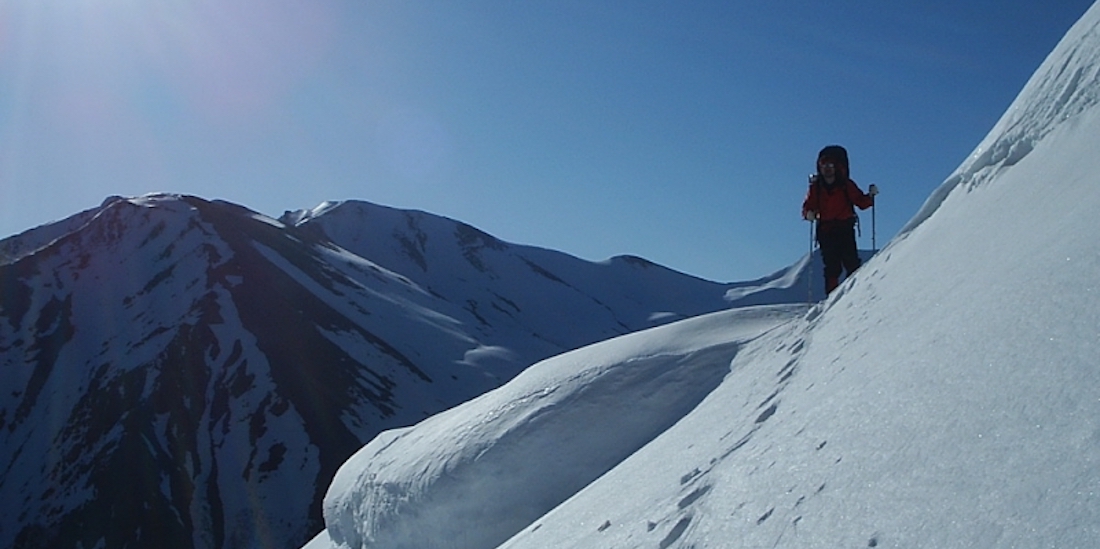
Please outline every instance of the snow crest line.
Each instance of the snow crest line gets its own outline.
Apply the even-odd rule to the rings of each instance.
[[[1100,20],[1092,12],[1099,9],[1095,4],[1068,32],[1032,76],[1010,106],[980,144],[953,174],[933,192],[918,212],[899,232],[898,238],[911,232],[931,216],[958,186],[973,190],[997,178],[1003,171],[1016,165],[1031,153],[1039,143],[1058,126],[1069,120],[1076,118],[1100,104],[1100,59],[1094,54],[1100,47]]]
[[[542,361],[500,389],[409,428],[380,435],[350,460],[335,477],[324,506],[328,533],[334,547],[441,548],[496,547],[581,490],[684,418],[728,376],[732,359],[743,345],[790,319],[790,312],[761,308],[755,311],[728,311],[685,322],[696,339],[683,338],[685,328],[674,324],[609,341]],[[634,353],[624,353],[623,339],[630,340]]]

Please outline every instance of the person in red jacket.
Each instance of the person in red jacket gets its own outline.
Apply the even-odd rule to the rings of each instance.
[[[871,184],[866,195],[849,176],[849,163],[846,149],[838,145],[830,145],[820,151],[817,161],[817,173],[811,178],[808,192],[802,206],[803,219],[817,223],[816,238],[819,244],[824,265],[825,289],[827,294],[832,292],[839,284],[841,272],[845,271],[849,277],[861,264],[856,244],[855,226],[857,219],[854,207],[866,210],[874,204],[874,196],[878,194],[878,188]]]

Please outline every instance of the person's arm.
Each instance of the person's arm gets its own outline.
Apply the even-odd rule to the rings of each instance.
[[[873,195],[864,193],[853,180],[849,180],[847,191],[850,201],[860,209],[865,210],[869,208],[874,204]]]
[[[802,218],[811,221],[815,220],[819,215],[812,205],[816,205],[818,202],[816,194],[816,185],[811,182],[802,206]]]

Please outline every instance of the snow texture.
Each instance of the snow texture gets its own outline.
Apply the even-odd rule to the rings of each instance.
[[[415,428],[387,432],[372,441],[340,469],[326,498],[325,511],[332,538],[351,547],[489,547],[497,545],[592,481],[661,433],[696,405],[721,382],[739,345],[803,309],[789,306],[785,309],[749,309],[705,316],[598,344],[535,364],[502,389],[424,421]],[[357,528],[361,520],[370,527],[366,532]]]
[[[1093,6],[1066,35],[974,154],[936,191],[904,231],[827,300],[798,315],[789,305],[717,313],[626,336],[547,360],[501,388],[407,429],[381,434],[341,468],[324,501],[327,529],[306,546],[312,549],[419,548],[834,547],[1100,547],[1100,248],[1097,244],[1100,159],[1100,6]]]

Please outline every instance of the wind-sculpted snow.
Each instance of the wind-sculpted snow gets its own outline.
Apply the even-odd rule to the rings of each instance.
[[[956,187],[973,188],[994,179],[1004,170],[1017,164],[1032,152],[1038,142],[1056,128],[1077,118],[1100,103],[1100,5],[1094,5],[1068,32],[1029,80],[1021,92],[991,131],[966,160],[929,198],[920,210],[899,233],[907,234],[931,215]]]
[[[805,309],[799,306],[749,309],[714,314],[626,336],[561,355],[533,366],[504,387],[410,428],[383,433],[349,460],[337,475],[324,502],[328,535],[335,547],[409,549],[494,547],[557,505],[662,433],[696,406],[729,372],[729,363],[741,345]]]

